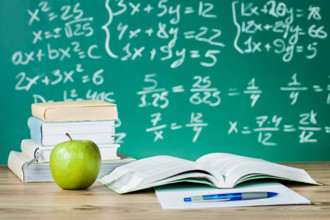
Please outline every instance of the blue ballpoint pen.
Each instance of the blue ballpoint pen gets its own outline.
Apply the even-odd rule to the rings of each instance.
[[[279,194],[275,192],[242,192],[240,193],[236,193],[220,194],[204,195],[188,197],[184,198],[184,202],[217,202],[232,201],[243,200],[260,199],[273,197]]]

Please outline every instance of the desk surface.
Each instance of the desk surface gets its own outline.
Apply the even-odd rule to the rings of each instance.
[[[244,207],[220,208],[193,210],[163,210],[160,205],[152,189],[135,193],[123,195],[119,195],[96,181],[89,189],[76,191],[72,190],[61,190],[54,182],[34,183],[23,183],[5,166],[0,166],[0,213],[1,219],[114,219],[139,219],[143,220],[148,219],[213,219],[256,219],[330,219],[330,162],[286,163],[288,165],[305,169],[314,178],[325,186],[314,186],[286,182],[285,185],[312,201],[312,205],[269,206],[259,207]]]

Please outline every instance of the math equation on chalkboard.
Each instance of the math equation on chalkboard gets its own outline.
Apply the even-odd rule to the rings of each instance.
[[[135,142],[130,137],[136,132],[145,142],[156,145],[160,143],[175,143],[174,136],[187,146],[208,143],[209,137],[219,136],[219,146],[223,140],[227,145],[241,138],[259,146],[283,147],[287,139],[293,139],[296,146],[319,143],[329,145],[330,129],[330,79],[328,55],[329,47],[329,6],[321,1],[279,1],[275,0],[255,1],[229,1],[201,0],[185,1],[165,0],[153,1],[99,0],[92,3],[82,1],[35,1],[23,6],[23,19],[17,21],[25,31],[20,34],[25,41],[5,58],[10,60],[11,77],[15,82],[12,88],[29,102],[41,102],[92,99],[99,99],[118,104],[120,118],[116,126],[116,142],[128,145]],[[141,123],[136,124],[131,120],[135,116]]]

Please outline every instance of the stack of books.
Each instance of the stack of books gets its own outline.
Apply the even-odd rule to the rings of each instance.
[[[98,178],[110,173],[117,167],[131,162],[136,160],[128,156],[121,154],[116,150],[121,146],[115,143],[115,122],[118,118],[117,105],[99,100],[83,100],[81,101],[60,102],[40,103],[32,104],[32,116],[28,121],[31,137],[30,139],[23,139],[21,142],[21,152],[11,151],[8,160],[8,167],[24,182],[33,182],[54,181],[50,170],[49,161],[52,149],[58,144],[69,140],[65,133],[69,133],[73,140],[90,140],[94,142],[98,145],[101,155],[102,160],[101,167]]]

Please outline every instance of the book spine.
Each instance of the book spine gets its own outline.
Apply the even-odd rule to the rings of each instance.
[[[37,151],[38,147],[37,148],[37,143],[33,144],[33,141],[28,139],[24,139],[23,141],[22,139],[21,146],[21,151],[30,157],[33,158],[38,159],[35,156],[35,152]]]
[[[33,116],[40,119],[45,120],[45,117],[44,108],[39,107],[37,104],[32,104],[31,107],[31,111]]]
[[[15,152],[11,151],[8,158],[8,167],[17,177],[23,181],[23,173],[22,168],[19,163],[16,162],[15,157]]]
[[[28,123],[30,131],[30,135],[31,139],[35,141],[37,143],[41,145],[42,145],[42,122],[41,120],[34,117],[30,117],[28,121]]]

